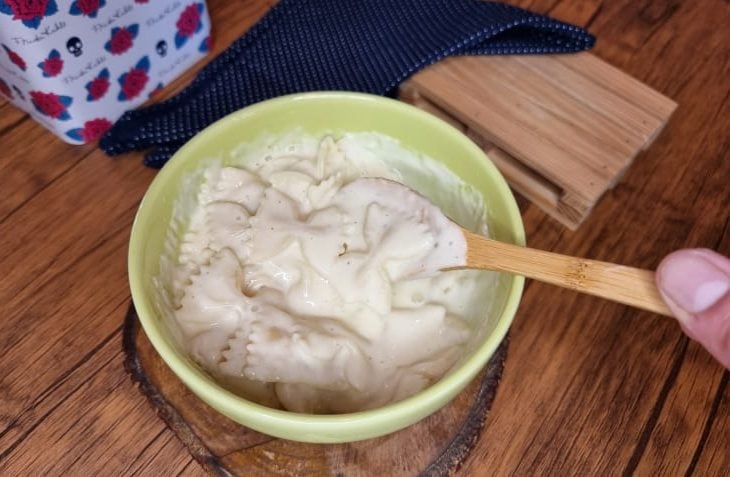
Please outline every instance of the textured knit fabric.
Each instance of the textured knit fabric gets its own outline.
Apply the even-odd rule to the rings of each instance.
[[[401,82],[420,69],[450,55],[513,54],[538,54],[576,52],[592,47],[594,38],[583,29],[503,4],[476,0],[282,0],[255,26],[200,72],[192,84],[175,97],[159,104],[126,113],[101,140],[100,147],[110,155],[136,150],[151,149],[144,162],[150,166],[160,168],[179,147],[198,132],[221,117],[250,104],[281,95],[306,91],[345,90],[392,96]]]

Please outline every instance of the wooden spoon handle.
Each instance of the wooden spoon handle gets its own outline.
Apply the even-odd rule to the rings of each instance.
[[[647,310],[667,316],[674,316],[661,298],[654,281],[654,273],[651,271],[604,262],[567,256],[496,241],[464,230],[467,246],[467,268],[481,268],[520,275],[530,278]]]

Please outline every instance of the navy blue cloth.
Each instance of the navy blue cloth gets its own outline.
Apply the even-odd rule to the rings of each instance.
[[[583,29],[511,6],[479,0],[282,0],[249,31],[201,71],[191,85],[175,97],[159,104],[126,113],[101,140],[100,145],[107,154],[114,155],[133,150],[151,150],[144,161],[148,166],[161,167],[178,148],[198,132],[221,117],[250,104],[289,93],[324,90],[347,90],[394,96],[399,84],[415,72],[450,55],[569,53],[589,49],[595,39]]]

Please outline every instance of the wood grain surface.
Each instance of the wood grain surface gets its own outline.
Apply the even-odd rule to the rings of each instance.
[[[155,171],[142,167],[139,153],[111,159],[93,146],[67,146],[6,103],[0,103],[0,297],[4,314],[0,322],[0,475],[202,475],[204,471],[149,405],[124,371],[120,332],[129,301],[126,268],[126,248],[133,214]],[[460,472],[465,475],[730,475],[730,390],[728,374],[703,349],[683,336],[672,320],[538,283],[529,283],[511,332],[511,345],[500,389],[478,443]],[[725,0],[516,0],[511,3],[588,27],[599,38],[594,53],[679,103],[679,107],[652,147],[641,153],[624,177],[603,199],[577,232],[570,232],[527,201],[520,201],[529,243],[537,248],[651,269],[669,252],[683,246],[704,246],[730,255],[730,160],[728,80],[730,76],[730,4]],[[271,2],[210,0],[217,53],[254,23],[270,6]],[[169,95],[190,76],[165,90]]]

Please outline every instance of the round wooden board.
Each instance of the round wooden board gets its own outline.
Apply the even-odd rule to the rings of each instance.
[[[500,381],[507,350],[507,339],[503,342],[481,374],[446,407],[410,427],[383,437],[354,443],[330,445],[300,443],[271,437],[243,427],[215,411],[191,393],[159,357],[139,325],[134,307],[130,305],[124,328],[125,367],[142,392],[151,402],[159,414],[206,470],[213,475],[288,475],[295,476],[318,475],[348,476],[383,475],[449,475],[456,471],[472,449],[483,426]]]

